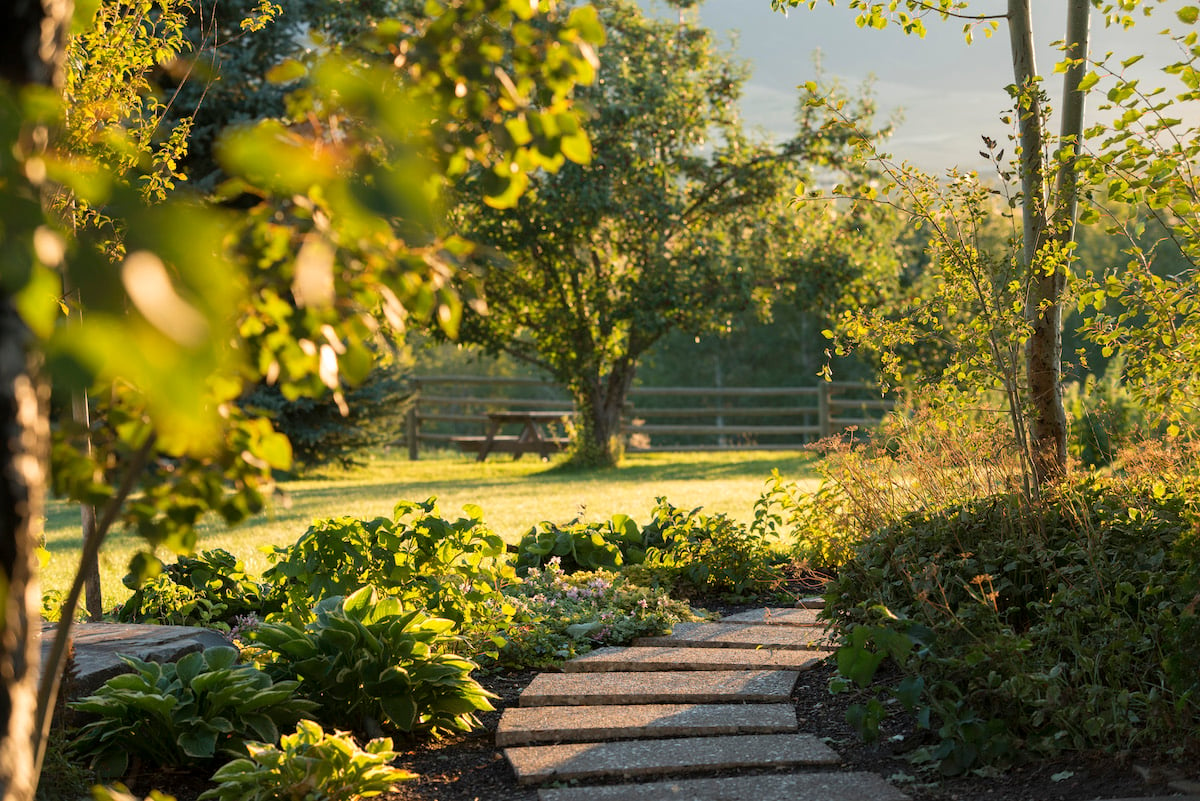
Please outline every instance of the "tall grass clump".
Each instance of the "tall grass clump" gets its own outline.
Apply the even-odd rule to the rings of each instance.
[[[915,511],[946,508],[971,498],[1015,491],[1022,485],[1021,457],[1012,446],[1011,434],[1001,425],[947,418],[929,410],[906,410],[893,415],[865,442],[858,431],[820,441],[812,447],[825,457],[815,468],[821,480],[816,491],[808,491],[775,472],[755,505],[753,528],[788,546],[791,557],[800,569],[818,575],[832,575],[854,557],[857,549],[872,533],[892,525]]]

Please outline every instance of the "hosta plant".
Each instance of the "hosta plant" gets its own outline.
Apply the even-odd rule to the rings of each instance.
[[[479,726],[476,712],[492,710],[488,694],[470,675],[476,664],[451,652],[460,646],[460,639],[452,634],[454,622],[417,611],[406,611],[395,597],[379,597],[373,588],[365,587],[344,598],[327,598],[316,605],[314,619],[302,628],[280,621],[264,623],[250,634],[266,670],[279,678],[298,679],[300,693],[320,705],[320,720],[371,734],[383,728],[395,731],[437,734],[448,731],[468,731]]]
[[[231,647],[218,647],[186,655],[175,663],[160,664],[122,657],[134,671],[112,678],[91,695],[69,705],[74,710],[94,717],[79,732],[71,748],[78,757],[90,763],[100,777],[123,776],[133,759],[159,766],[181,766],[215,758],[219,753],[240,754],[246,740],[277,741],[281,726],[289,728],[315,708],[313,703],[295,697],[296,681],[273,682],[267,674],[249,664],[238,664],[238,651]]]
[[[249,757],[234,760],[220,768],[213,776],[214,787],[200,796],[201,801],[276,801],[280,799],[303,799],[307,801],[355,801],[387,792],[397,783],[415,778],[416,774],[389,766],[396,757],[390,739],[374,739],[360,749],[349,735],[337,732],[327,733],[315,722],[301,721],[294,734],[282,736],[279,746],[256,743],[248,744]]]

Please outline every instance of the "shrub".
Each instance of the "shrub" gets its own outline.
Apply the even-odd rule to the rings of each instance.
[[[761,529],[750,529],[722,514],[704,515],[697,510],[685,513],[669,504],[665,498],[659,498],[654,521],[647,535],[647,542],[661,541],[661,545],[652,545],[647,550],[645,564],[654,571],[663,572],[692,592],[718,593],[730,598],[743,599],[767,594],[784,579],[766,532]]]
[[[200,795],[201,801],[275,801],[279,799],[304,799],[308,801],[354,801],[388,792],[395,784],[416,778],[416,774],[389,766],[396,757],[389,739],[374,739],[361,748],[346,734],[324,732],[319,725],[310,721],[301,721],[294,734],[282,737],[279,746],[254,743],[248,744],[249,758],[237,759],[221,767],[212,777],[217,786]]]
[[[468,731],[480,725],[475,713],[493,709],[488,700],[491,696],[470,675],[476,664],[450,652],[460,645],[460,638],[450,635],[455,622],[416,611],[405,611],[395,597],[378,597],[374,589],[366,586],[346,597],[325,598],[315,606],[315,618],[302,628],[280,622],[264,622],[250,636],[267,671],[278,678],[298,679],[299,693],[317,703],[321,722],[374,735],[383,727],[396,731],[437,734],[448,731]]]
[[[647,544],[643,533],[635,522],[625,515],[618,514],[608,521],[588,524],[575,520],[563,526],[544,521],[530,528],[522,537],[517,547],[517,569],[540,568],[554,558],[558,561],[558,569],[566,573],[616,568],[626,564],[639,564],[644,561]]]
[[[365,586],[401,601],[403,606],[453,621],[461,634],[471,639],[474,647],[494,651],[498,644],[491,636],[506,626],[511,610],[490,602],[507,583],[517,580],[502,539],[483,524],[481,510],[476,506],[465,507],[466,517],[453,522],[442,519],[433,498],[422,503],[402,502],[396,505],[393,520],[381,517],[368,521],[347,517],[317,521],[291,546],[275,549],[269,557],[274,564],[263,575],[274,587],[274,603],[282,609],[283,618],[298,626],[311,619],[314,603],[328,598],[349,596]]]
[[[767,541],[779,541],[790,557],[808,569],[815,571],[834,571],[851,558],[862,534],[847,516],[846,496],[835,484],[824,482],[813,492],[803,491],[795,482],[786,482],[776,469],[766,488],[755,503],[752,530]]]
[[[843,631],[838,656],[841,690],[851,681],[866,686],[884,657],[893,657],[906,676],[895,689],[902,706],[914,712],[920,725],[936,731],[939,742],[916,756],[937,762],[945,772],[959,772],[980,763],[1004,763],[1020,752],[1153,745],[1163,749],[1200,746],[1200,639],[1195,638],[1200,566],[1200,483],[1191,478],[1121,482],[1090,477],[1049,492],[1038,506],[1014,494],[992,496],[944,510],[913,514],[865,541],[830,589],[831,609]],[[854,711],[866,734],[874,733],[884,708],[874,699]]]
[[[600,646],[629,644],[635,637],[667,633],[676,622],[698,619],[686,604],[671,600],[665,591],[639,586],[623,575],[607,571],[582,572],[566,575],[555,558],[542,569],[532,568],[523,583],[507,590],[508,599],[516,610],[499,658],[508,665],[540,667],[557,664]]]
[[[89,763],[100,777],[117,777],[127,772],[131,757],[160,766],[180,766],[215,758],[218,753],[239,753],[248,739],[277,740],[280,725],[291,726],[315,708],[315,704],[294,697],[296,682],[273,682],[267,674],[247,664],[237,664],[238,651],[231,647],[219,647],[189,654],[174,663],[159,664],[121,657],[134,671],[110,679],[91,696],[70,704],[71,709],[97,717],[81,729],[72,744],[72,752]]]
[[[133,622],[150,622],[175,625],[193,625],[228,629],[228,624],[236,618],[257,613],[263,606],[263,587],[246,572],[242,562],[224,549],[205,550],[197,557],[181,556],[161,574],[137,586],[133,573],[125,577],[125,584],[136,591],[117,611],[118,620]]]

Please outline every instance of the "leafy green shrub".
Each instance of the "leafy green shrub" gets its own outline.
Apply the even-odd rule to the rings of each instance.
[[[851,558],[863,534],[847,516],[845,495],[836,484],[824,482],[813,492],[805,491],[793,482],[786,482],[776,469],[766,488],[755,503],[752,530],[765,539],[785,544],[789,556],[809,569],[817,571],[834,571]]]
[[[374,589],[366,586],[346,597],[325,598],[315,606],[315,618],[302,628],[280,622],[264,622],[250,636],[267,671],[278,678],[298,679],[299,693],[319,704],[319,719],[328,724],[373,734],[383,727],[396,731],[437,734],[448,731],[468,731],[478,726],[477,712],[491,710],[489,695],[470,675],[476,664],[451,652],[461,643],[451,633],[455,622],[416,611],[405,611],[395,597],[378,597]]]
[[[555,558],[542,569],[532,568],[523,583],[510,588],[506,594],[516,611],[499,658],[507,664],[526,667],[553,665],[601,646],[627,644],[637,637],[667,633],[676,622],[697,619],[685,603],[671,600],[665,591],[637,585],[623,575],[607,571],[582,572],[566,575]]]
[[[224,549],[213,549],[194,557],[181,556],[161,574],[137,586],[133,573],[125,577],[125,584],[136,591],[117,611],[118,620],[132,622],[151,622],[173,625],[192,625],[228,629],[229,622],[238,617],[256,613],[263,608],[263,587],[247,573],[242,562]]]
[[[641,564],[644,560],[647,545],[642,531],[635,522],[625,515],[617,514],[609,521],[587,524],[576,520],[562,526],[545,521],[532,527],[524,534],[517,547],[517,569],[539,568],[556,558],[561,571],[568,573],[584,570],[612,569],[627,564]]]
[[[479,506],[466,506],[467,517],[452,522],[442,519],[433,498],[422,503],[402,502],[396,505],[393,520],[381,517],[368,521],[347,517],[317,521],[291,546],[275,549],[269,557],[274,564],[263,575],[273,585],[275,603],[282,607],[282,616],[297,626],[310,620],[314,603],[327,598],[348,596],[364,587],[373,587],[381,594],[399,599],[406,608],[419,609],[457,623],[458,633],[470,638],[475,648],[485,648],[492,635],[506,626],[511,610],[490,602],[507,583],[517,580],[502,539],[485,526]],[[493,652],[499,643],[493,640],[490,646]]]
[[[144,581],[131,597],[116,612],[119,621],[154,623],[164,625],[197,626],[209,628],[221,628],[225,607],[188,586],[177,583],[165,574],[160,574]]]
[[[1195,637],[1200,567],[1200,482],[1192,478],[1122,482],[1091,477],[1059,488],[1034,507],[1017,495],[998,495],[941,511],[915,514],[867,539],[830,588],[831,611],[843,630],[838,656],[841,690],[851,681],[865,687],[884,657],[894,658],[905,675],[895,694],[921,725],[937,732],[938,744],[917,754],[953,774],[981,763],[1004,763],[1019,753],[1151,745],[1165,750],[1200,746],[1200,639]],[[854,711],[866,734],[876,732],[883,706],[876,699]]]
[[[653,570],[665,573],[690,591],[717,593],[733,598],[742,599],[767,594],[784,579],[777,555],[772,549],[767,533],[761,529],[750,529],[722,514],[704,515],[697,510],[683,512],[667,502],[665,498],[659,498],[653,523],[647,536],[648,541],[661,540],[662,545],[652,545],[647,549],[645,565]]]
[[[1071,422],[1068,446],[1070,455],[1088,467],[1108,465],[1112,462],[1122,444],[1130,441],[1144,421],[1144,416],[1128,387],[1123,383],[1124,361],[1122,357],[1116,356],[1109,363],[1101,379],[1089,374],[1084,381],[1071,383],[1064,388],[1064,405]]]
[[[127,771],[131,757],[161,766],[180,766],[215,758],[218,753],[240,753],[247,739],[274,741],[279,737],[279,725],[291,726],[317,707],[313,703],[294,697],[296,682],[273,683],[270,676],[250,665],[237,663],[238,651],[231,647],[218,647],[186,655],[175,663],[149,663],[128,657],[121,657],[135,672],[111,678],[95,694],[70,704],[71,709],[97,718],[82,727],[72,745],[72,752],[89,763],[100,777],[119,777]]]
[[[360,749],[347,734],[324,732],[318,724],[310,721],[301,721],[294,734],[282,736],[279,746],[251,743],[247,745],[249,757],[232,761],[220,768],[212,777],[217,786],[200,795],[201,801],[276,801],[280,799],[304,799],[308,801],[354,801],[388,792],[395,784],[416,778],[416,774],[389,766],[396,757],[390,739],[374,739]]]

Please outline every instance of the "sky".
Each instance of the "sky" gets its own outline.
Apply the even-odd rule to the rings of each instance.
[[[753,73],[743,96],[742,115],[750,127],[759,127],[781,140],[790,130],[799,85],[815,77],[814,56],[819,52],[823,72],[852,89],[871,77],[882,118],[897,112],[903,115],[887,150],[929,171],[940,172],[951,167],[984,170],[988,163],[979,156],[982,134],[1004,143],[1011,129],[999,120],[1010,103],[1004,87],[1012,81],[1008,34],[1004,25],[990,38],[978,36],[972,45],[965,44],[960,23],[926,20],[928,34],[923,40],[892,27],[883,31],[858,29],[845,0],[832,9],[824,0],[814,9],[792,8],[786,16],[771,10],[770,0],[707,0],[699,8],[700,23],[714,30],[725,45],[735,36],[737,56],[752,63]],[[1145,53],[1147,66],[1156,59],[1163,64],[1173,44],[1156,33],[1175,19],[1162,9],[1156,19],[1142,21],[1130,31],[1106,30],[1098,14],[1092,21],[1092,52]],[[1064,36],[1066,3],[1061,0],[1036,0],[1034,26],[1039,48],[1037,68],[1046,77],[1053,101],[1061,93],[1061,76],[1051,74],[1058,53],[1048,45]],[[972,5],[985,13],[1003,12],[1004,0],[983,0]]]

